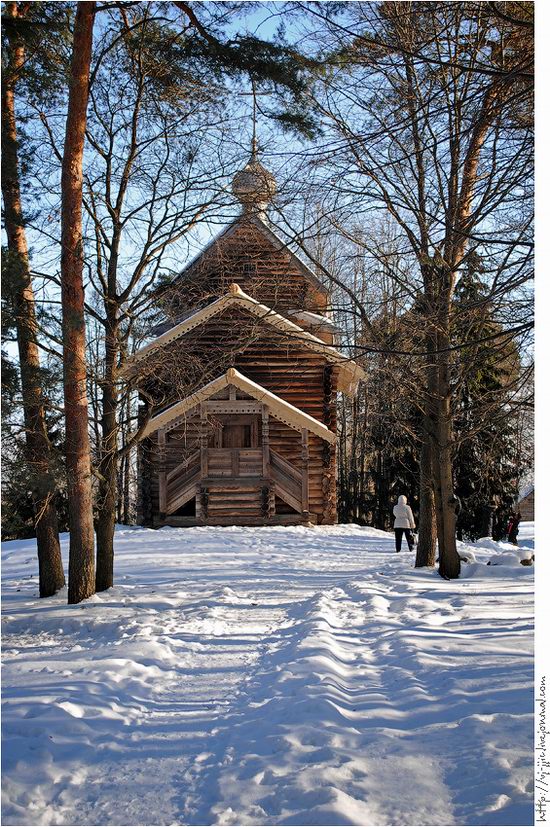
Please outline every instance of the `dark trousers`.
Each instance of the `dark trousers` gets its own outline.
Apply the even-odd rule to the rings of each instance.
[[[401,552],[401,547],[403,534],[405,534],[409,549],[409,551],[412,551],[414,546],[412,533],[411,529],[405,528],[395,528],[395,538],[396,552]]]

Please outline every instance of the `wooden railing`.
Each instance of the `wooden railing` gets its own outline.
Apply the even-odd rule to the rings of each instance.
[[[271,476],[274,487],[274,493],[281,499],[297,511],[300,512],[307,509],[302,501],[302,472],[279,454],[271,449],[270,452]]]
[[[166,514],[172,514],[184,505],[195,496],[198,484],[200,480],[200,467],[199,463],[200,455],[197,451],[169,472],[166,476]]]
[[[197,450],[169,472],[167,474],[166,478],[168,486],[170,486],[171,481],[178,478],[181,474],[185,474],[187,470],[199,464],[200,458],[200,452]]]
[[[207,459],[208,477],[217,478],[261,477],[263,470],[261,449],[239,448],[207,448]]]

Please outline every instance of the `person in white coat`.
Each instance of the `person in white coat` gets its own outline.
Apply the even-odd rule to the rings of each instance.
[[[393,511],[395,519],[394,524],[396,551],[400,553],[403,534],[405,534],[408,545],[410,551],[412,551],[414,546],[414,541],[412,533],[415,527],[414,516],[405,496],[401,495],[398,499],[398,503],[394,506]]]

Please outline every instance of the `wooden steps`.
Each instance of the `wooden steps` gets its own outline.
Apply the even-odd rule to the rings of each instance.
[[[262,488],[257,485],[242,485],[238,487],[226,487],[221,484],[208,486],[207,520],[233,519],[238,514],[240,518],[262,520]]]
[[[166,514],[172,514],[188,503],[196,494],[197,490],[197,486],[200,480],[200,466],[197,465],[191,468],[183,469],[183,464],[173,471],[179,471],[178,475],[174,473],[167,483],[166,508]]]
[[[275,524],[282,518],[282,524],[306,523],[310,520],[307,494],[304,490],[304,472],[275,451],[269,450],[268,477],[262,476],[263,464],[263,450],[253,449],[209,449],[205,465],[209,475],[201,476],[200,452],[195,452],[188,460],[176,466],[166,474],[166,508],[160,511],[159,520],[176,519],[173,515],[196,497],[197,501],[196,516],[192,518],[193,524],[271,524],[271,519],[277,517]],[[294,512],[287,514],[275,514],[275,500],[276,496]]]
[[[302,504],[302,474],[296,467],[274,451],[270,450],[271,468],[271,473],[273,482],[274,494],[299,513],[303,511]]]

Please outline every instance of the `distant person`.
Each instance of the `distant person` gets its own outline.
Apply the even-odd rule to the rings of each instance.
[[[393,508],[393,512],[395,519],[394,525],[396,552],[400,552],[403,534],[405,534],[409,549],[412,552],[414,545],[414,541],[412,532],[415,527],[414,517],[411,509],[407,502],[407,498],[403,495],[399,495],[398,502]]]
[[[508,540],[511,544],[518,545],[518,536],[519,526],[521,519],[521,514],[519,510],[517,512],[513,513],[510,519],[508,526]]]

